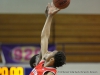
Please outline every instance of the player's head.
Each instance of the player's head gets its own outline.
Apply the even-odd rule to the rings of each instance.
[[[36,65],[36,58],[40,55],[38,54],[34,55],[30,60],[30,65],[33,69]]]
[[[54,56],[55,62],[54,63],[54,67],[60,67],[66,63],[66,57],[64,53],[60,51],[58,51]]]
[[[47,52],[45,57],[44,58],[47,63],[48,61],[49,66],[52,66],[56,68],[56,67],[60,67],[66,63],[66,57],[64,53],[60,51],[54,51],[52,52]]]

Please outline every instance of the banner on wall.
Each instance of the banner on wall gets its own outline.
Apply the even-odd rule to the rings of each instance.
[[[20,44],[22,45],[14,44],[2,44],[1,46],[5,59],[6,63],[29,63],[30,58],[36,54],[38,54],[40,51],[40,45],[35,44],[27,45],[23,44],[25,45]],[[55,50],[55,45],[53,44],[51,44],[48,46],[48,50],[51,51]]]

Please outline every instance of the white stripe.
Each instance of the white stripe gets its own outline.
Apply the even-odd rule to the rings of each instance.
[[[37,75],[37,72],[35,68],[31,71],[35,74],[33,75]]]

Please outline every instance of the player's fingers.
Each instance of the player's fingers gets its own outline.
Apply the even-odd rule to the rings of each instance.
[[[48,8],[52,6],[50,5],[52,4],[48,3]]]
[[[57,9],[52,12],[54,13],[56,13],[61,10],[59,9]]]
[[[62,9],[57,9],[57,11],[60,11]]]
[[[46,7],[46,10],[48,10],[48,4]]]
[[[51,2],[51,6],[54,6],[53,2]]]
[[[56,11],[60,11],[62,9],[56,8]]]
[[[47,13],[48,9],[48,7],[46,7],[45,13]]]

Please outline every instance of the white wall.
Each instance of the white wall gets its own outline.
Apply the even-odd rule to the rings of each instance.
[[[30,14],[39,13],[44,13],[45,8],[48,2],[50,2],[53,0],[0,0],[0,13],[25,13],[29,14],[30,12]],[[58,13],[67,13],[74,14],[72,13],[77,14],[100,14],[100,0],[71,0],[71,2],[68,8],[61,11]]]
[[[57,75],[100,75],[100,63],[68,63],[62,67],[58,68],[58,72]]]

